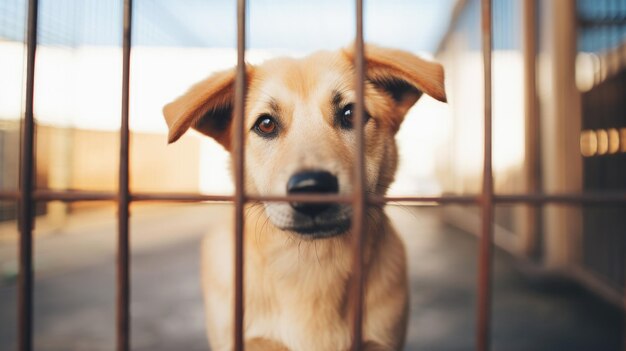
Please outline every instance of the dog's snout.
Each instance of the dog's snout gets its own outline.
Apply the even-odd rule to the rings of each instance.
[[[325,193],[329,194],[333,193],[337,193],[339,189],[337,177],[326,171],[305,171],[294,174],[289,180],[287,184],[287,194],[306,193]],[[291,203],[291,206],[297,211],[307,215],[314,216],[322,212],[330,207],[331,203]]]
[[[330,173],[325,171],[304,171],[306,172],[295,173],[289,180],[287,186],[287,192],[291,194],[296,193],[338,193],[338,181],[336,177]]]

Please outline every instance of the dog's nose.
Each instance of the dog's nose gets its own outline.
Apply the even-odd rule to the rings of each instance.
[[[294,174],[289,180],[287,184],[287,194],[306,193],[325,193],[329,194],[338,192],[338,181],[336,177],[330,173],[325,171],[305,171]],[[291,203],[292,208],[299,212],[310,216],[314,216],[322,212],[330,207],[331,203]]]

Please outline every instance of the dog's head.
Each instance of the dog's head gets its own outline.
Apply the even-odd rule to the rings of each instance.
[[[259,195],[281,195],[297,193],[351,193],[355,154],[355,132],[353,124],[355,94],[354,87],[354,50],[350,48],[334,52],[319,52],[301,59],[282,58],[270,60],[258,66],[247,66],[248,85],[244,121],[246,192]],[[393,179],[397,165],[397,152],[394,137],[408,109],[425,93],[441,101],[446,101],[442,66],[419,58],[407,52],[368,45],[365,50],[366,65],[365,96],[365,133],[366,193],[383,195]],[[213,138],[228,150],[232,149],[233,130],[232,126],[235,70],[231,69],[217,73],[195,85],[182,96],[164,107],[164,113],[169,129],[169,142],[174,142],[191,127]],[[350,226],[351,209],[348,205],[331,204],[265,203],[265,212],[273,224],[281,229],[315,237],[327,237],[346,232]]]

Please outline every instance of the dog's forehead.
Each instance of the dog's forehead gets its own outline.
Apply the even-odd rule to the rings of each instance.
[[[281,99],[287,95],[296,96],[302,99],[310,99],[320,95],[326,96],[333,90],[349,88],[345,86],[350,82],[350,69],[345,59],[337,52],[318,52],[303,58],[279,58],[267,61],[257,68],[257,82],[259,90],[265,95],[270,95],[275,98]]]

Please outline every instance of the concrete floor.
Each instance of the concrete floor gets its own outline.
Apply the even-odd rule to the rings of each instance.
[[[175,350],[207,350],[199,283],[199,240],[212,223],[223,222],[228,209],[221,207],[193,206],[152,207],[133,208],[132,305],[132,345],[134,350],[170,351]],[[113,213],[93,215],[90,219],[73,219],[63,230],[41,235],[37,242],[35,309],[35,350],[85,350],[94,351],[114,349],[115,294],[114,239],[115,223]],[[410,259],[411,291],[411,316],[406,350],[471,350],[474,344],[476,260],[476,238],[441,223],[436,209],[391,208],[389,213],[405,239]],[[623,325],[621,313],[575,285],[565,281],[529,279],[516,271],[514,259],[497,250],[495,257],[494,314],[492,343],[494,350],[623,350]],[[7,240],[0,242],[0,266],[5,274],[0,287],[0,350],[15,350],[15,321],[16,287],[13,273],[15,245]]]

